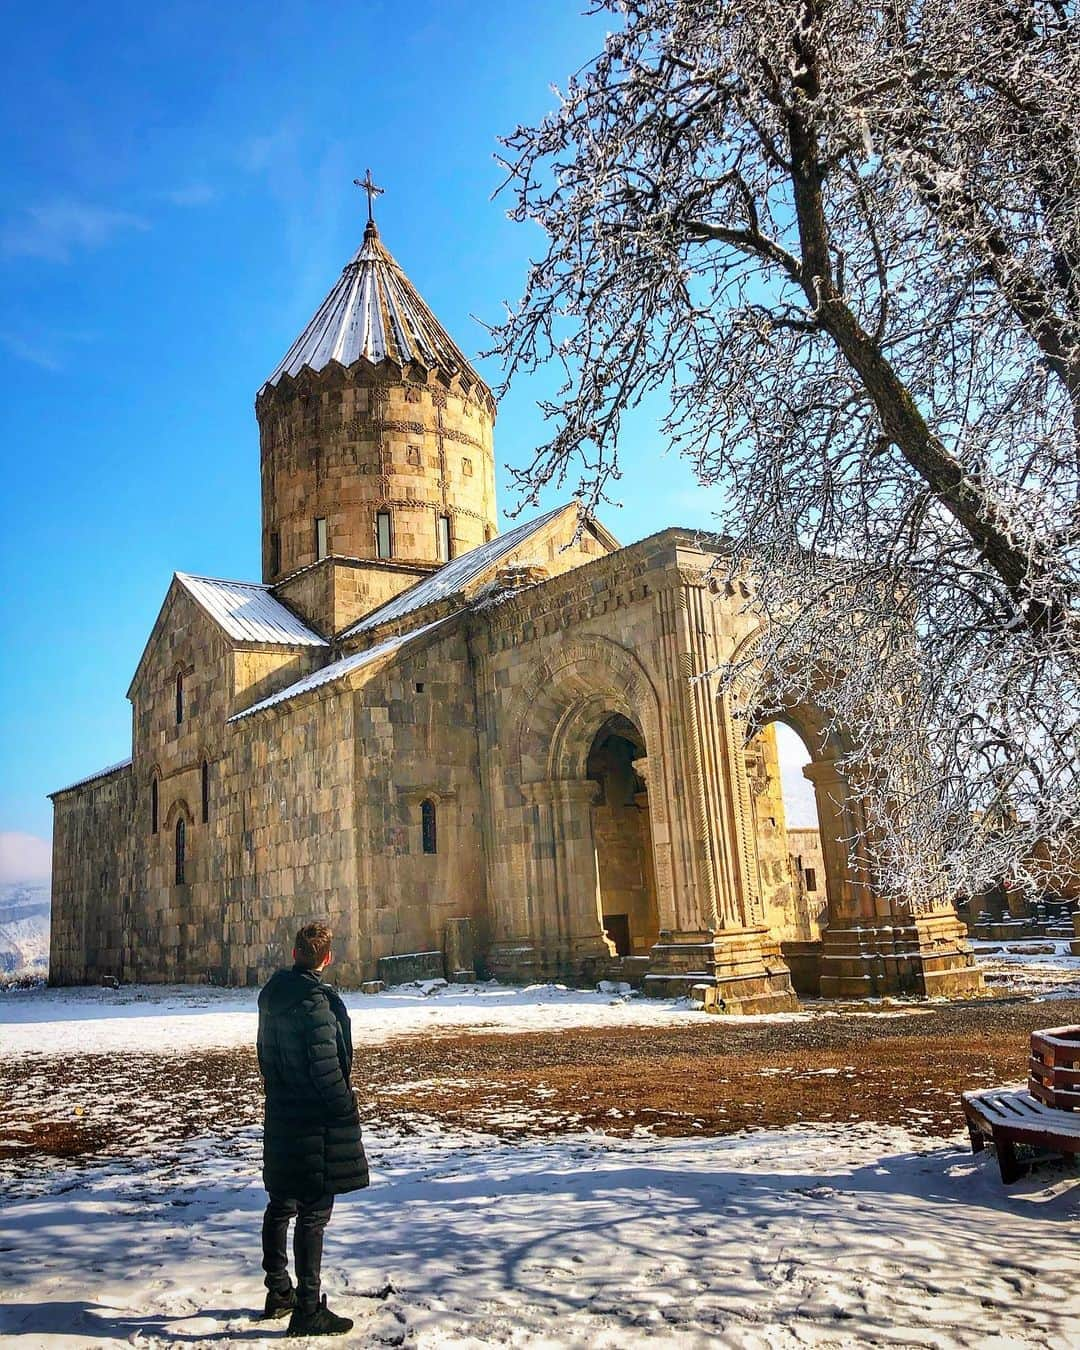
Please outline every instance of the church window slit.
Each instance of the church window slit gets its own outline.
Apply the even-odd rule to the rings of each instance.
[[[175,685],[175,716],[176,724],[181,725],[184,719],[184,685],[182,672],[178,672],[176,676]]]
[[[440,561],[445,562],[451,559],[452,553],[451,520],[449,516],[442,515],[437,518],[437,554]]]
[[[175,831],[175,884],[180,885],[185,884],[186,851],[186,826],[185,821],[182,817],[177,820]]]
[[[158,783],[156,778],[151,780],[150,793],[150,809],[151,833],[155,835],[158,831]]]
[[[321,560],[327,557],[329,552],[327,519],[319,516],[315,521],[315,539],[316,561]]]
[[[437,851],[437,836],[436,803],[430,799],[426,799],[421,804],[421,824],[422,850],[424,854],[434,855]]]
[[[203,760],[201,767],[201,789],[202,823],[208,823],[210,816],[210,770],[209,761]]]
[[[277,576],[281,570],[281,558],[280,535],[277,531],[270,534],[269,544],[270,550],[270,572],[271,576]]]
[[[379,511],[376,516],[376,538],[377,556],[381,559],[390,559],[392,555],[392,530],[391,513],[387,511]]]

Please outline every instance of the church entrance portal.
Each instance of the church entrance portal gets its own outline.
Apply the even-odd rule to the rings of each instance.
[[[586,776],[598,785],[597,797],[591,807],[599,906],[604,932],[617,957],[646,957],[660,934],[646,782],[634,765],[646,756],[642,735],[627,717],[614,714],[603,723],[593,738],[586,764]]]

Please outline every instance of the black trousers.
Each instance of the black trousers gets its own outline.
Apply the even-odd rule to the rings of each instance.
[[[265,1283],[270,1291],[285,1292],[290,1286],[287,1253],[288,1222],[295,1218],[293,1251],[295,1260],[297,1302],[301,1310],[312,1312],[319,1304],[323,1236],[333,1208],[334,1196],[328,1195],[307,1203],[270,1194],[262,1226],[263,1269],[266,1273]]]

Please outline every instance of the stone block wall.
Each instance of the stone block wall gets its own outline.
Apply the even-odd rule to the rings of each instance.
[[[392,515],[392,556],[395,560],[437,562],[437,516],[449,515],[454,556],[483,543],[497,530],[493,446],[494,403],[482,388],[468,389],[417,369],[403,376],[388,364],[377,368],[362,360],[348,374],[335,366],[317,375],[305,370],[297,381],[286,380],[261,392],[256,407],[261,433],[264,580],[274,581],[316,560],[315,518],[326,518],[329,554],[365,559],[376,558],[376,512],[387,509]],[[272,537],[278,540],[276,557]]]
[[[230,725],[231,746],[225,762],[222,801],[213,825],[222,849],[207,899],[220,921],[227,982],[237,984],[260,982],[279,966],[290,964],[294,933],[304,923],[316,919],[329,922],[338,938],[335,978],[353,985],[366,975],[356,961],[356,866],[353,818],[353,712],[351,691],[332,686],[319,698],[294,701]]]
[[[410,564],[333,557],[322,561],[286,578],[274,588],[277,597],[319,633],[328,637],[338,634],[394,597],[413,586],[436,570],[434,565]]]
[[[104,976],[119,978],[124,975],[126,927],[132,904],[135,877],[131,825],[135,809],[134,777],[130,766],[82,785],[53,795],[54,808],[50,982],[59,985],[96,983]]]
[[[486,942],[485,844],[476,732],[475,678],[463,624],[406,647],[354,693],[358,940],[358,962],[372,972],[379,957],[442,948],[447,920],[471,918],[481,950]],[[425,852],[424,802],[434,817],[433,852]]]

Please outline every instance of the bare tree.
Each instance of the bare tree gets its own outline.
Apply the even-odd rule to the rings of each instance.
[[[530,269],[524,296],[495,334],[508,379],[554,360],[566,378],[545,409],[555,433],[516,476],[524,501],[569,478],[588,509],[607,501],[620,474],[618,437],[623,414],[657,389],[670,399],[665,434],[705,482],[726,488],[720,520],[740,569],[750,564],[765,625],[759,658],[788,676],[785,697],[827,694],[871,799],[879,879],[915,899],[944,885],[968,891],[1023,863],[1035,840],[1060,841],[1076,829],[1080,805],[1077,574],[1080,533],[1080,36],[1074,4],[1052,0],[602,0],[620,25],[539,127],[520,127],[503,141],[514,218],[540,223],[548,251]]]

